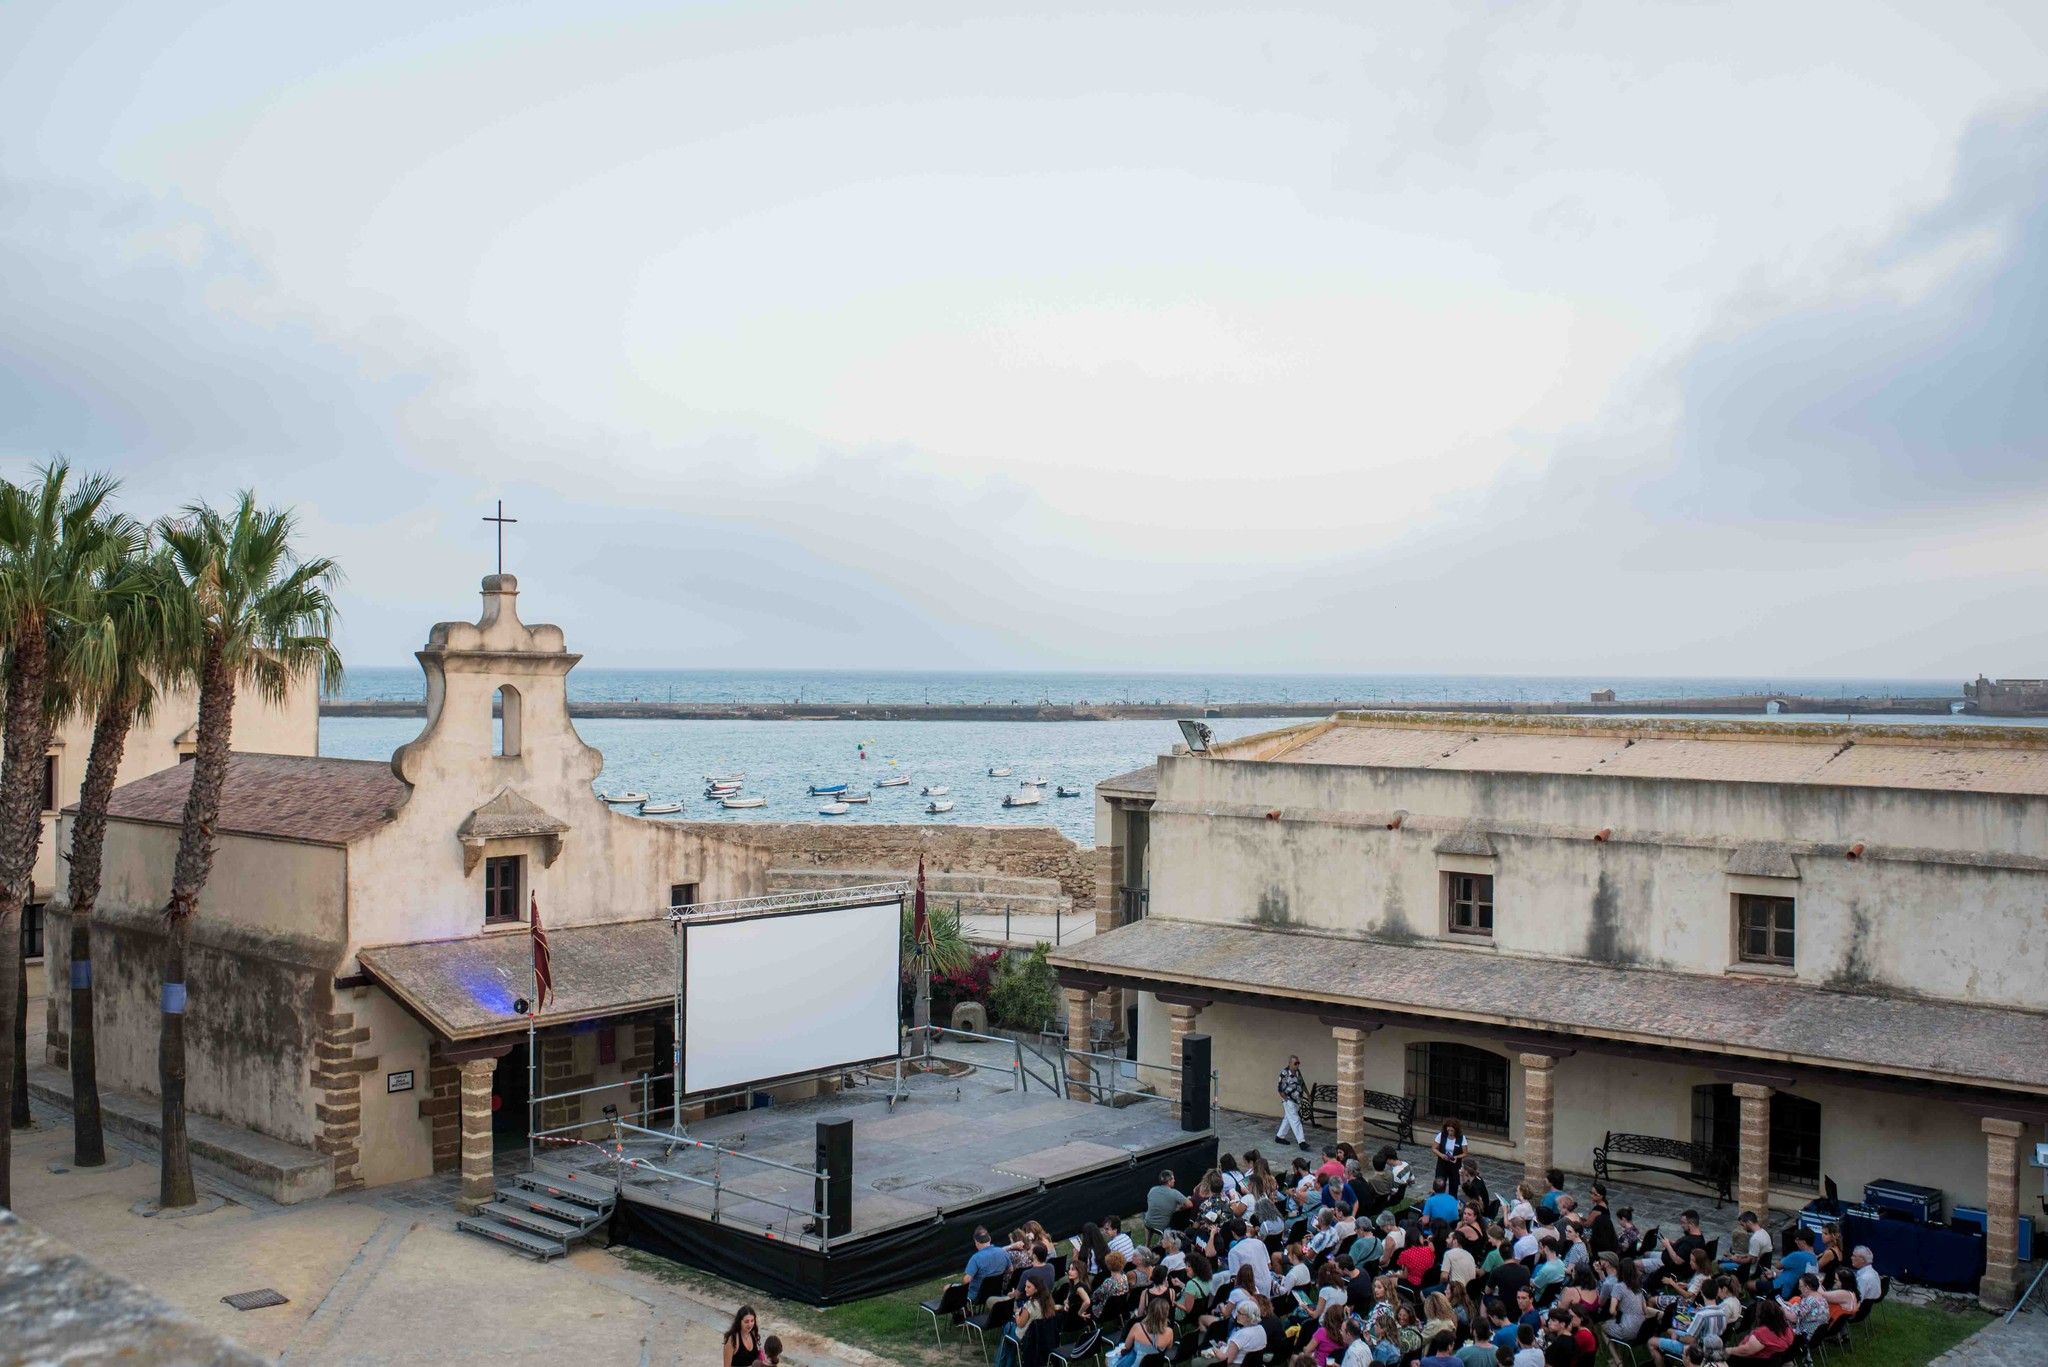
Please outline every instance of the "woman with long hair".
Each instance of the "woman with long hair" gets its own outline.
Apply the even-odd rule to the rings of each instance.
[[[1446,1119],[1433,1138],[1432,1147],[1435,1158],[1435,1179],[1443,1181],[1445,1190],[1454,1193],[1458,1190],[1460,1170],[1468,1147],[1459,1122],[1454,1119]]]
[[[739,1306],[729,1327],[722,1339],[722,1367],[751,1367],[760,1360],[761,1350],[757,1314],[749,1304]]]
[[[1176,1338],[1168,1300],[1166,1296],[1148,1296],[1146,1308],[1141,1319],[1133,1323],[1126,1332],[1121,1346],[1111,1355],[1109,1367],[1132,1367],[1146,1354],[1156,1354],[1161,1363],[1170,1356]]]

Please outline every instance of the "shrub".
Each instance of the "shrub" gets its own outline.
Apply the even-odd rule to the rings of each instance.
[[[995,1022],[1015,1029],[1039,1030],[1056,1019],[1059,1001],[1056,976],[1049,963],[1049,946],[1041,941],[1027,955],[1004,957],[996,967],[989,995],[990,1012]]]

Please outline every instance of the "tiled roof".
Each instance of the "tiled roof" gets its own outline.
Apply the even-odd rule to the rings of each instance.
[[[531,935],[521,930],[462,939],[364,948],[357,956],[362,968],[449,1041],[524,1031],[525,1019],[513,1013],[515,1002],[533,993],[534,964]],[[554,994],[538,1022],[548,1025],[639,1010],[672,1002],[675,985],[674,939],[666,917],[626,922],[547,929]]]
[[[1663,779],[1925,789],[2048,796],[2048,735],[2005,728],[1820,725],[1551,717],[1512,718],[1415,714],[1347,714],[1268,755],[1274,762],[1501,773],[1576,774]],[[1258,752],[1257,737],[1237,744],[1246,759]],[[1234,747],[1220,747],[1219,757],[1230,760]]]
[[[390,821],[411,790],[392,771],[389,762],[235,752],[230,757],[217,828],[222,833],[264,836],[327,845],[344,845]],[[110,798],[110,817],[118,820],[173,825],[180,824],[194,766],[189,760],[117,788]]]
[[[1054,965],[1109,976],[1331,1003],[1338,1006],[1719,1053],[1754,1061],[1779,1061],[2048,1093],[2048,1015],[1910,998],[1831,991],[1782,980],[1609,967],[1234,925],[1176,921],[1155,916],[1055,950]]]
[[[1156,794],[1158,781],[1158,766],[1154,764],[1111,778],[1100,781],[1096,786],[1098,791],[1116,795],[1149,796]]]
[[[458,829],[458,838],[497,839],[562,834],[571,829],[566,824],[514,790],[507,788],[468,815]]]

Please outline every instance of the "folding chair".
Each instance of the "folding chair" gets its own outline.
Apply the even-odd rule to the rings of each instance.
[[[919,1303],[919,1309],[931,1317],[935,1335],[935,1344],[943,1346],[942,1322],[958,1323],[963,1317],[968,1304],[967,1283],[963,1281],[955,1281],[948,1284],[939,1297],[927,1299]]]

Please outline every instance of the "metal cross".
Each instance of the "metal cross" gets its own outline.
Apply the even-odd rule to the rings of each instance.
[[[503,573],[503,534],[504,526],[509,523],[516,523],[518,519],[505,517],[503,513],[503,504],[501,499],[496,502],[496,515],[479,519],[496,524],[497,560],[497,572],[501,577]]]

